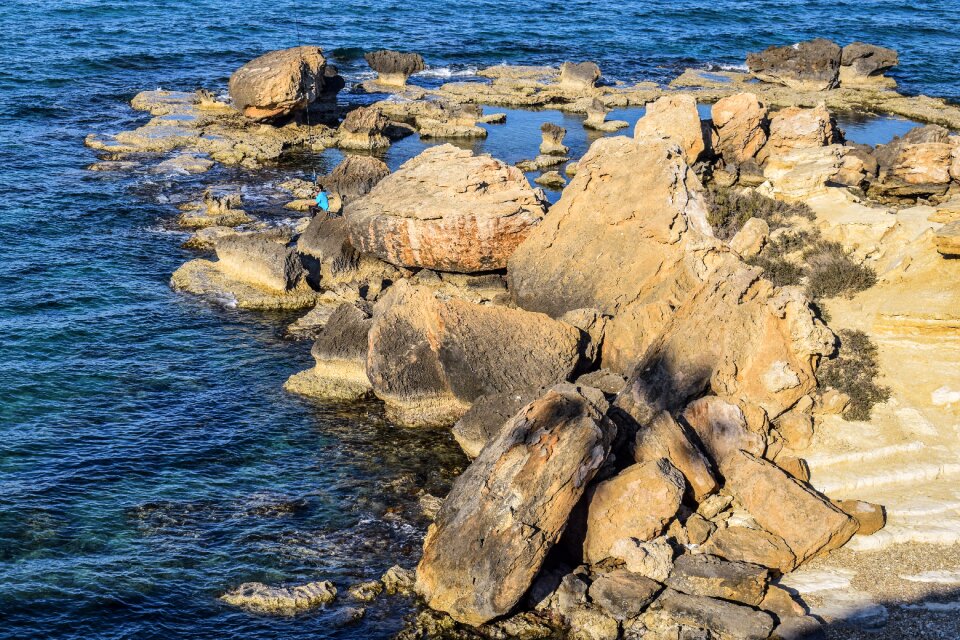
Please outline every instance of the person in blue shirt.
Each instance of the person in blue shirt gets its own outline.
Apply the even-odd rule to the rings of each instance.
[[[327,212],[329,209],[329,203],[328,196],[324,189],[322,185],[320,185],[319,190],[317,194],[315,202],[318,209]]]

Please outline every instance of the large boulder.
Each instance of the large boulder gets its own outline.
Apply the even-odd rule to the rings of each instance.
[[[294,111],[304,109],[324,92],[326,64],[321,48],[314,46],[302,46],[267,53],[245,64],[232,74],[228,86],[230,95],[236,107],[247,117],[256,121],[266,121],[290,115]]]
[[[560,66],[559,82],[562,88],[578,91],[588,91],[594,88],[601,77],[601,72],[598,66],[592,62],[585,62],[579,63],[565,62]]]
[[[794,150],[823,147],[841,140],[833,118],[823,103],[813,108],[788,107],[772,114],[769,126],[769,136],[760,158],[764,160],[769,157],[785,155]]]
[[[577,328],[542,314],[496,306],[478,304],[437,294],[429,288],[400,282],[394,285],[377,304],[370,342],[367,371],[376,395],[386,403],[390,415],[399,422],[417,425],[452,425],[469,409],[474,400],[484,395],[548,386],[569,379],[580,363],[582,334]]]
[[[373,256],[363,254],[356,249],[351,241],[349,225],[343,217],[320,212],[313,217],[298,239],[296,248],[306,271],[307,281],[316,288],[331,289],[342,283],[358,290],[371,288],[380,289],[404,275],[401,270]]]
[[[717,139],[713,147],[728,164],[737,165],[756,156],[767,140],[766,126],[767,108],[753,93],[741,93],[718,100],[711,108],[711,116]]]
[[[839,72],[839,79],[841,86],[855,88],[885,86],[895,86],[895,82],[891,79],[883,77],[883,73],[899,63],[898,55],[895,50],[861,42],[855,42],[843,47]]]
[[[367,196],[347,206],[343,212],[349,222],[354,246],[398,266],[419,267],[466,273],[500,269],[506,266],[507,259],[545,214],[546,200],[541,190],[532,188],[521,170],[487,156],[478,156],[449,144],[430,148],[405,163],[394,173],[380,181]]]
[[[615,428],[604,416],[608,407],[601,392],[566,384],[557,386],[518,412],[454,484],[426,536],[423,555],[417,570],[416,589],[433,609],[445,611],[458,621],[478,625],[509,612],[530,587],[548,552],[556,543],[573,508],[608,453]]]
[[[783,539],[794,555],[798,564],[814,556],[838,548],[848,541],[857,531],[858,523],[814,489],[795,479],[771,463],[743,451],[727,457],[721,468],[725,481],[725,489],[744,507],[763,529]]]
[[[593,564],[610,557],[618,557],[618,546],[624,541],[648,541],[660,535],[678,511],[686,485],[682,474],[666,458],[630,466],[614,477],[599,484],[590,499],[583,551],[584,560]]]
[[[410,75],[422,71],[426,68],[425,62],[420,54],[394,51],[390,50],[380,50],[366,53],[364,57],[369,66],[378,73],[377,82],[381,84],[399,87],[404,87]]]
[[[218,239],[215,246],[219,267],[224,273],[237,279],[267,289],[286,291],[294,289],[304,280],[305,274],[299,255],[283,236],[272,234],[231,234]]]
[[[633,451],[635,462],[642,463],[666,458],[682,473],[692,491],[694,497],[698,502],[719,488],[709,461],[694,442],[687,430],[668,413],[664,411],[658,414],[649,422],[640,426],[637,431],[634,442]]]
[[[390,140],[382,133],[390,121],[375,105],[367,107],[358,107],[348,112],[338,131],[338,146],[343,149],[370,151],[386,148],[390,145]]]
[[[322,177],[319,181],[327,191],[339,196],[341,202],[345,205],[366,194],[381,180],[390,174],[388,166],[380,159],[365,155],[347,155],[330,173]]]
[[[770,47],[762,52],[747,54],[747,65],[751,73],[760,80],[773,83],[782,84],[795,89],[807,91],[822,91],[837,87],[842,52],[840,47],[834,42],[822,38],[786,46]]]
[[[634,137],[653,136],[672,140],[682,148],[687,164],[693,164],[705,149],[704,135],[695,97],[689,94],[667,95],[647,105],[645,115],[637,121],[634,131]]]

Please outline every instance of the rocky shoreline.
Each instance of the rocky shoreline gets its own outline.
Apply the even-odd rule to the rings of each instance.
[[[407,83],[426,64],[418,54],[382,51],[366,55],[378,77],[351,90],[386,98],[350,109],[337,96],[347,84],[316,46],[272,52],[245,64],[229,81],[230,103],[208,93],[143,92],[131,104],[153,118],[137,130],[85,139],[102,157],[92,170],[123,170],[146,154],[177,171],[202,174],[216,163],[256,169],[298,149],[350,151],[320,182],[331,194],[331,209],[277,227],[246,212],[241,194],[210,189],[183,209],[177,224],[196,231],[187,245],[216,255],[189,261],[171,276],[172,287],[253,310],[308,310],[287,332],[313,342],[314,367],[289,378],[286,390],[327,403],[379,399],[398,428],[449,428],[472,462],[445,497],[428,505],[434,516],[417,570],[395,567],[380,581],[347,588],[359,604],[386,593],[416,594],[429,607],[416,615],[402,637],[743,638],[815,638],[829,617],[813,615],[781,582],[794,570],[847,544],[859,548],[920,540],[870,488],[892,484],[886,475],[872,484],[820,481],[814,460],[848,453],[830,440],[871,419],[895,447],[910,438],[886,422],[890,406],[912,410],[935,428],[959,417],[960,374],[948,369],[935,379],[898,376],[889,358],[936,349],[947,364],[960,350],[960,135],[960,108],[932,98],[902,96],[884,72],[898,63],[896,52],[873,45],[816,40],[748,55],[748,72],[686,72],[667,86],[605,84],[597,64],[567,62],[558,68],[494,66],[478,73],[488,81],[449,83],[430,91]],[[586,116],[582,126],[606,135],[631,126],[606,117],[616,107],[645,105],[632,136],[602,135],[581,158],[570,158],[563,126],[543,125],[541,146],[515,166],[450,144],[487,136],[484,124],[504,122],[478,105],[558,109]],[[336,586],[319,581],[290,588],[248,583],[224,595],[223,601],[259,612],[294,613],[334,601]],[[847,142],[834,117],[838,110],[901,115],[929,123],[876,148]],[[378,155],[411,134],[441,141],[391,171]],[[296,178],[280,184],[291,211],[308,212],[317,183]],[[536,182],[563,192],[554,204],[525,177],[528,171],[541,171]],[[942,534],[944,543],[960,540],[958,522]],[[362,617],[359,605],[343,615]]]

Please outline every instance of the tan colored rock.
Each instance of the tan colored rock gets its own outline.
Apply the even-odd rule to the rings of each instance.
[[[683,476],[666,459],[632,465],[611,479],[603,482],[597,487],[590,501],[584,550],[584,557],[587,562],[595,563],[611,556],[614,547],[621,539],[651,540],[660,534],[677,512],[685,487]]]
[[[812,416],[807,412],[794,409],[780,416],[775,423],[775,427],[783,438],[787,447],[796,450],[806,449],[811,443],[814,433]]]
[[[600,100],[594,98],[588,102],[585,108],[586,117],[584,123],[584,127],[590,129],[607,132],[613,132],[628,127],[629,123],[617,120],[613,121],[605,120],[610,109]],[[573,175],[568,170],[568,175]]]
[[[532,189],[521,171],[488,156],[477,156],[448,144],[430,148],[405,163],[395,172],[377,183],[366,197],[347,205],[344,214],[350,225],[350,238],[355,247],[398,266],[427,268],[460,272],[484,271],[503,268],[511,254],[546,212],[546,201],[541,191]]]
[[[936,250],[942,255],[948,257],[955,257],[960,256],[960,221],[956,221],[945,225],[936,232],[934,240],[936,246]]]
[[[619,636],[619,626],[616,619],[602,611],[598,607],[590,606],[582,606],[573,610],[569,619],[570,635],[570,640],[616,640]]]
[[[372,325],[372,319],[353,304],[342,304],[332,315],[314,344],[311,353],[316,363],[314,368],[292,375],[283,386],[289,392],[313,398],[338,401],[354,401],[372,395],[372,388],[366,373],[368,342],[367,336]]]
[[[768,240],[770,231],[768,223],[763,219],[754,217],[749,219],[730,241],[730,248],[745,259],[757,256],[762,251]]]
[[[637,121],[634,131],[634,137],[638,139],[644,136],[651,136],[672,140],[682,148],[687,164],[693,164],[705,149],[704,135],[695,97],[688,94],[679,94],[660,98],[647,106],[645,115]]]
[[[924,142],[915,144],[907,144],[902,147],[890,174],[893,178],[901,180],[908,184],[948,184],[951,180],[950,172],[955,146],[945,142]]]
[[[778,455],[775,459],[777,466],[794,478],[802,482],[809,482],[810,478],[810,472],[808,464],[804,459],[793,456],[785,455]]]
[[[370,332],[367,372],[377,397],[384,401],[391,417],[405,424],[426,425],[453,425],[479,396],[548,386],[568,379],[580,362],[581,333],[575,327],[540,314],[501,307],[478,304],[444,296],[424,286],[412,286],[400,281],[376,305],[373,327]]]
[[[715,525],[698,514],[694,513],[689,516],[684,524],[688,540],[690,544],[698,545],[703,544],[716,529]]]
[[[221,596],[220,599],[229,604],[259,613],[291,615],[332,602],[336,598],[337,590],[330,581],[318,581],[290,587],[271,587],[260,582],[245,583]]]
[[[692,441],[687,432],[668,412],[664,411],[657,414],[655,418],[647,424],[639,426],[634,443],[634,458],[637,463],[651,462],[664,458],[668,459],[683,475],[693,492],[694,497],[698,502],[715,491],[718,486],[713,474],[710,462]]]
[[[771,612],[776,615],[778,619],[782,620],[788,618],[803,616],[806,614],[806,609],[794,599],[792,594],[786,589],[776,584],[769,584],[765,595],[759,606],[762,610]]]
[[[565,526],[570,513],[607,454],[615,428],[604,417],[608,405],[600,392],[561,384],[520,411],[455,482],[425,540],[423,556],[417,570],[416,589],[432,608],[446,612],[459,621],[476,626],[509,612],[524,595]]]
[[[764,177],[770,182],[771,192],[763,194],[791,202],[804,202],[825,194],[829,191],[828,184],[843,167],[844,148],[838,145],[821,147],[801,148],[786,151],[768,158],[764,169]]]
[[[206,188],[203,193],[201,201],[189,203],[180,207],[184,211],[178,218],[178,224],[183,227],[200,229],[212,227],[235,227],[252,222],[254,219],[242,209],[242,198],[240,193],[234,192],[221,193],[212,188]]]
[[[399,87],[405,87],[409,76],[427,68],[423,59],[418,53],[409,53],[386,50],[381,50],[366,53],[364,57],[369,66],[378,74],[376,82],[385,85]]]
[[[798,149],[806,149],[826,146],[838,141],[838,136],[833,119],[825,105],[822,103],[814,108],[789,107],[773,113],[770,119],[769,134],[761,159],[786,153]]]
[[[249,119],[263,121],[288,115],[294,111],[305,108],[324,91],[326,61],[319,46],[303,46],[270,52],[247,63],[232,74],[229,83],[230,96],[238,109]]]
[[[854,518],[860,524],[856,535],[871,535],[882,529],[886,523],[886,514],[883,506],[859,500],[841,500],[833,503],[845,513]]]
[[[580,63],[564,62],[560,68],[559,83],[562,88],[575,91],[588,91],[593,89],[600,78],[601,74],[599,67],[593,62],[584,62]]]
[[[366,151],[372,151],[387,148],[390,144],[390,140],[382,133],[390,121],[376,105],[364,107],[358,107],[348,112],[338,131],[338,146],[343,149]]]
[[[737,526],[718,529],[702,548],[703,552],[721,557],[733,561],[740,561],[760,565],[783,572],[791,571],[796,565],[796,558],[784,540],[766,531]]]
[[[842,87],[874,88],[881,87],[895,87],[896,83],[893,79],[884,77],[883,73],[899,63],[898,54],[894,50],[861,42],[855,42],[843,47],[839,72],[839,80]]]
[[[650,610],[642,617],[646,625],[653,630],[677,624],[707,630],[721,638],[735,638],[739,640],[766,640],[774,627],[773,621],[769,614],[739,604],[702,596],[689,595],[667,588],[651,606]]]
[[[563,139],[566,133],[566,128],[548,122],[541,125],[542,141],[539,150],[541,154],[554,155],[558,155],[562,156],[569,153],[569,148],[563,144]]]
[[[687,406],[682,415],[684,421],[697,435],[699,442],[703,444],[706,452],[719,467],[734,452],[745,450],[759,456],[765,450],[765,440],[763,435],[748,430],[746,419],[742,410],[738,405],[716,396],[707,396],[694,401]]]
[[[614,543],[610,551],[610,558],[622,560],[628,571],[644,576],[661,583],[667,579],[672,568],[674,552],[672,547],[665,537],[661,536],[649,541],[641,542],[634,538],[621,538]]]
[[[738,165],[748,159],[755,157],[766,142],[767,136],[764,127],[767,115],[767,108],[753,93],[743,93],[718,100],[711,108],[711,115],[717,140],[714,147],[728,164]]]
[[[759,605],[766,594],[768,575],[767,569],[760,566],[743,562],[730,561],[706,554],[685,554],[677,558],[666,585],[673,589],[691,595],[704,596],[738,602],[753,606]]]
[[[747,57],[747,65],[752,75],[766,82],[782,84],[801,91],[821,91],[835,88],[838,83],[838,77],[842,56],[842,49],[835,43],[827,39],[820,38],[784,46],[772,46],[759,53],[750,53]]]
[[[825,553],[842,545],[856,532],[858,524],[816,491],[792,478],[774,465],[743,452],[729,456],[720,470],[726,481],[725,487],[764,529],[784,539],[799,563],[818,554]]]

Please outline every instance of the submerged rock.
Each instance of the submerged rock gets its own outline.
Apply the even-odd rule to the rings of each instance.
[[[462,623],[481,624],[510,611],[526,593],[548,553],[559,537],[570,513],[607,454],[615,429],[604,416],[608,406],[600,392],[567,384],[557,386],[516,414],[455,483],[445,500],[435,523],[429,528],[424,545],[424,553],[417,570],[417,590],[432,608],[447,612]]]
[[[302,585],[287,587],[273,587],[257,582],[245,583],[220,597],[226,603],[259,613],[293,615],[331,602],[336,598],[337,589],[330,581],[319,581]]]
[[[377,183],[367,196],[346,207],[344,215],[349,223],[351,242],[362,252],[372,254],[397,266],[426,268],[467,273],[504,268],[510,255],[546,212],[546,201],[541,190],[531,188],[522,172],[488,156],[478,156],[450,145],[441,145],[426,150]]]

